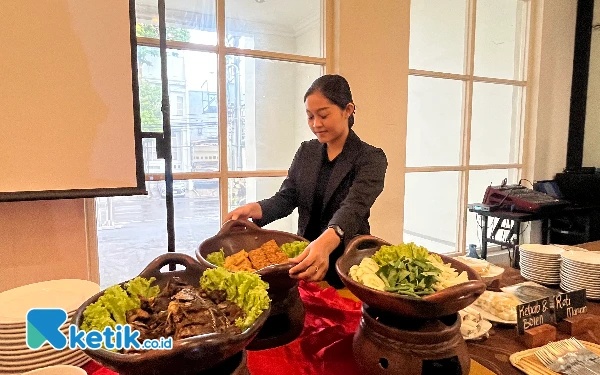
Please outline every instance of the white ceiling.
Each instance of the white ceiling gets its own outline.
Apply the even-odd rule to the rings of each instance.
[[[263,2],[259,3],[255,0],[225,0],[227,17],[240,19],[248,21],[279,25],[294,28],[298,25],[309,20],[318,18],[320,12],[321,0],[258,0]],[[193,12],[215,14],[215,0],[166,0],[166,6],[167,10],[180,10]],[[137,4],[142,4],[156,7],[157,0],[136,0]]]

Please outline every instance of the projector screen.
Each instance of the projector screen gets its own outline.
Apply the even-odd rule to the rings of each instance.
[[[145,194],[138,95],[134,0],[0,0],[0,201],[90,197],[116,195]]]

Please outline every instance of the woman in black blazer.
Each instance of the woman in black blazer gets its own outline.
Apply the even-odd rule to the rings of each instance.
[[[297,206],[299,211],[298,234],[311,242],[304,252],[291,261],[298,264],[289,271],[292,277],[309,281],[326,280],[335,287],[343,286],[335,270],[335,262],[351,239],[358,234],[370,234],[369,218],[371,207],[384,188],[387,160],[383,151],[364,142],[352,130],[355,107],[348,82],[340,75],[326,75],[316,79],[306,93],[304,99],[309,126],[318,139],[302,142],[289,169],[287,177],[279,190],[273,197],[239,207],[228,214],[226,219],[251,219],[260,227],[289,215]]]

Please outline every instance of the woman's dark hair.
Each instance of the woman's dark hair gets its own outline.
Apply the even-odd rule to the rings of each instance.
[[[345,78],[339,75],[323,75],[315,80],[305,93],[304,100],[305,102],[307,97],[317,91],[318,91],[330,101],[343,110],[345,110],[347,105],[350,103],[354,104],[353,102],[352,95],[349,84]],[[354,121],[354,111],[348,119],[349,128],[352,128]]]

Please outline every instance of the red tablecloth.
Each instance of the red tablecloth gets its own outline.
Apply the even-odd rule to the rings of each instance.
[[[352,339],[359,322],[361,314],[361,304],[357,302],[341,297],[332,286],[324,289],[313,283],[306,283],[302,281],[299,290],[306,309],[305,327],[300,337],[287,345],[268,350],[248,352],[248,365],[250,372],[254,375],[278,375],[282,374],[293,375],[325,374],[336,375],[360,375],[352,357]],[[89,375],[115,375],[116,373],[101,366],[95,362],[91,361],[83,367]]]

